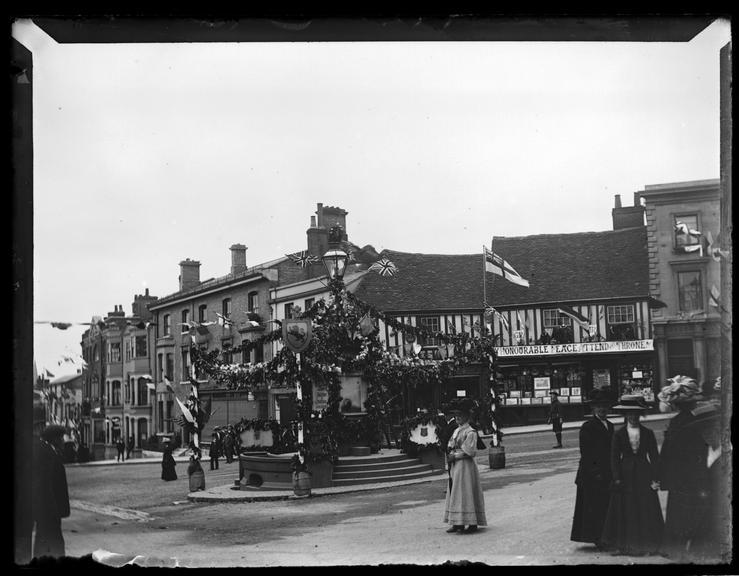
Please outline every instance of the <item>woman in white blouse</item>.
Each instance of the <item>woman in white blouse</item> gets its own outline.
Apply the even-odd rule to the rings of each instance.
[[[444,522],[452,525],[446,532],[464,534],[476,532],[479,526],[486,526],[484,499],[478,468],[474,459],[477,448],[477,432],[469,423],[472,407],[472,401],[464,398],[453,411],[457,425],[447,445],[447,463],[449,475],[445,506]]]

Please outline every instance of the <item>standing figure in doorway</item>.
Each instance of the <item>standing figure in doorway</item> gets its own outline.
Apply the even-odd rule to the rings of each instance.
[[[577,486],[576,499],[571,535],[571,541],[592,543],[599,546],[610,498],[610,489],[612,477],[610,453],[614,428],[613,424],[607,420],[607,414],[611,403],[606,392],[601,389],[594,389],[590,396],[590,401],[593,417],[584,421],[579,433],[580,459],[575,482]]]
[[[475,459],[478,435],[476,430],[469,423],[473,404],[467,399],[463,399],[452,411],[455,415],[457,426],[447,444],[447,462],[449,477],[445,505],[444,522],[452,525],[446,532],[453,533],[472,533],[477,531],[478,527],[487,525],[485,512],[484,497],[479,473]]]
[[[218,431],[214,431],[212,434],[211,442],[209,450],[210,458],[210,469],[215,470],[219,469],[219,457],[221,448],[221,444],[219,435]]]
[[[126,458],[130,460],[130,458],[135,446],[134,436],[130,435],[128,439],[128,442],[126,448]]]
[[[555,391],[550,391],[551,400],[550,411],[547,423],[552,425],[557,443],[553,448],[555,449],[562,448],[562,431],[563,419],[561,411],[561,405],[558,399],[559,393]]]
[[[623,395],[613,410],[625,414],[625,425],[613,434],[611,453],[612,489],[601,540],[603,546],[618,553],[632,555],[655,554],[660,547],[664,525],[661,507],[658,496],[659,453],[654,432],[640,423],[640,416],[649,409],[642,395]]]

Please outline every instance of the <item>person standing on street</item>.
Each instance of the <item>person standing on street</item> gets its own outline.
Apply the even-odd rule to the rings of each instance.
[[[548,416],[547,424],[551,424],[556,438],[557,444],[552,448],[555,449],[562,448],[562,428],[563,420],[561,412],[561,405],[558,400],[559,392],[550,391],[551,401],[549,417]]]
[[[648,407],[642,395],[623,395],[613,410],[625,414],[625,425],[613,434],[611,450],[612,488],[601,540],[604,547],[617,553],[633,555],[656,554],[660,547],[664,523],[658,494],[659,454],[654,432],[640,423],[640,418]]]
[[[126,448],[126,459],[130,459],[132,451],[134,450],[135,443],[133,435],[130,435],[128,441]]]
[[[34,465],[32,514],[35,525],[35,535],[33,549],[33,557],[51,556],[56,557],[65,556],[65,544],[62,532],[61,519],[70,516],[70,509],[67,480],[62,455],[64,434],[65,430],[62,426],[50,425],[43,430],[40,438],[35,442],[33,455]]]
[[[226,431],[224,436],[223,445],[224,453],[227,463],[231,463],[233,460],[233,446],[234,442],[233,440],[232,429],[229,427]]]
[[[189,488],[189,492],[195,492],[199,490],[205,490],[205,479],[204,472],[201,465],[201,452],[199,448],[193,448],[193,453],[190,458],[190,462],[188,466]]]
[[[593,543],[599,547],[610,497],[610,487],[612,478],[610,453],[614,427],[606,418],[611,403],[603,390],[594,389],[590,396],[590,401],[593,417],[583,422],[579,433],[580,459],[575,482],[577,487],[575,507],[571,535],[571,541]]]
[[[699,404],[704,398],[702,389],[692,377],[678,375],[671,379],[658,395],[659,400],[666,405],[666,409],[677,409],[678,413],[671,419],[665,434],[660,456],[660,490],[668,490],[664,535],[662,552],[668,556],[689,562],[698,560],[701,555],[711,556],[718,554],[719,531],[716,526],[719,517],[716,478],[719,467],[717,461],[720,455],[720,442],[718,430],[719,410],[710,402]]]
[[[177,475],[175,469],[176,463],[173,456],[171,444],[165,444],[162,461],[162,474],[161,476],[162,480],[169,481],[177,480]]]
[[[117,454],[117,462],[125,461],[125,444],[121,436],[116,442]]]
[[[219,458],[221,446],[219,435],[217,431],[214,431],[212,435],[211,442],[209,450],[210,458],[210,470],[215,470],[219,469]]]
[[[455,415],[457,426],[447,444],[447,463],[449,474],[443,521],[451,525],[446,532],[470,534],[477,531],[479,526],[487,526],[485,511],[484,498],[479,472],[475,460],[478,435],[476,430],[469,425],[473,403],[464,398],[452,411]]]

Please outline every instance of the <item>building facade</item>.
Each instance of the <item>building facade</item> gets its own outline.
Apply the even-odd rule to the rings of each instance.
[[[657,358],[657,379],[663,386],[667,378],[680,374],[691,375],[701,382],[714,381],[721,373],[721,311],[715,297],[720,296],[721,278],[721,255],[714,252],[721,242],[721,219],[720,180],[708,180],[649,185],[637,193],[643,201],[646,213],[649,253],[649,283],[651,295],[666,305],[653,311],[654,335]]]

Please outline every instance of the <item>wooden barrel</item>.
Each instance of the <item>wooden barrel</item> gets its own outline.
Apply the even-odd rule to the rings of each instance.
[[[489,446],[489,465],[490,469],[498,469],[505,468],[505,446]]]
[[[311,480],[310,473],[306,472],[295,472],[293,475],[293,487],[295,495],[303,497],[310,496],[311,492]]]

